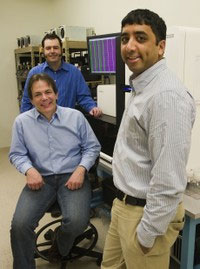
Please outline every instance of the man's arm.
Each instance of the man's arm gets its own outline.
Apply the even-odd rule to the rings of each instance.
[[[81,144],[81,156],[82,154],[81,162],[78,164],[81,166],[85,167],[85,168],[88,172],[90,169],[94,164],[96,160],[100,153],[101,147],[91,127],[85,117],[80,112],[80,116],[81,118],[79,131]]]
[[[25,174],[26,176],[27,183],[28,187],[32,190],[39,190],[44,184],[44,183],[43,179],[41,175],[36,169],[32,167],[33,168],[28,169]]]
[[[194,106],[187,100],[172,91],[170,92],[160,93],[158,96],[151,100],[150,110],[147,108],[149,126],[147,128],[149,137],[148,138],[148,144],[152,166],[150,184],[146,199],[147,203],[144,209],[144,213],[142,219],[137,228],[137,234],[139,242],[143,247],[150,248],[153,246],[156,237],[165,233],[169,224],[173,219],[176,213],[177,207],[182,199],[182,195],[185,189],[187,181],[186,174],[186,166],[190,149],[191,135],[191,131],[194,119]]]
[[[81,153],[81,159],[79,164],[70,177],[66,183],[65,186],[71,190],[75,190],[81,188],[83,184],[85,177],[86,172],[93,166],[98,156],[99,156],[101,147],[93,131],[88,122],[81,112],[77,111],[75,112],[78,114],[77,123],[77,133],[79,137],[80,141]]]
[[[83,184],[85,176],[86,171],[85,167],[81,166],[78,166],[71,176],[70,177],[65,185],[68,189],[73,190],[75,190],[81,188]]]
[[[93,99],[91,95],[90,90],[81,73],[77,68],[76,75],[77,93],[77,100],[78,104],[82,107],[91,115],[95,117],[99,117],[102,113],[101,109],[97,107],[97,105],[95,101]]]
[[[23,129],[22,125],[23,117],[20,117],[24,114],[20,114],[16,119],[13,125],[12,134],[12,138],[10,150],[9,154],[9,158],[10,162],[14,165],[19,172],[25,175],[25,174],[27,171],[29,169],[33,167],[32,163],[28,155],[28,151],[25,144],[24,138]]]
[[[19,115],[16,119],[13,125],[12,138],[11,146],[10,150],[9,155],[10,162],[14,165],[19,172],[23,173],[26,177],[28,187],[32,190],[38,190],[45,184],[41,175],[32,165],[32,163],[29,157],[27,148],[26,147],[24,140],[22,123],[24,115]]]

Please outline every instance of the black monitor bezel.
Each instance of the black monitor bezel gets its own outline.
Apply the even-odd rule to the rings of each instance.
[[[89,69],[91,74],[102,75],[114,75],[116,74],[116,70],[115,72],[92,72],[91,69],[90,55],[89,42],[91,39],[99,39],[103,38],[116,37],[116,38],[122,35],[121,34],[120,32],[116,32],[118,33],[113,33],[100,35],[90,36],[87,37],[87,41],[88,55],[88,61]]]

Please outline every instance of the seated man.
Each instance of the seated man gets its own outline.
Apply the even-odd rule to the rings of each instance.
[[[9,157],[11,162],[18,170],[26,176],[26,184],[19,198],[11,225],[11,244],[14,260],[13,269],[31,269],[35,268],[34,254],[35,242],[35,235],[34,231],[37,226],[39,221],[43,216],[49,207],[57,200],[61,208],[63,219],[61,228],[57,230],[56,237],[54,241],[54,247],[57,246],[60,254],[65,257],[69,252],[73,244],[75,238],[84,231],[87,226],[89,219],[91,191],[87,175],[87,171],[91,168],[100,152],[100,145],[87,121],[81,113],[74,109],[61,107],[55,104],[58,96],[56,87],[53,79],[46,74],[37,74],[32,76],[29,82],[28,91],[29,96],[34,108],[17,116],[13,128],[13,135]]]

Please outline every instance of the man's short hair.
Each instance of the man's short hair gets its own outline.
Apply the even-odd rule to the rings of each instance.
[[[54,33],[47,33],[43,38],[41,44],[42,42],[42,46],[44,49],[44,46],[45,40],[50,39],[50,40],[57,39],[58,39],[61,49],[62,47],[62,41],[59,36]]]
[[[157,14],[147,9],[135,9],[137,10],[133,10],[126,15],[123,19],[121,23],[121,29],[126,25],[138,24],[140,25],[144,24],[150,26],[152,30],[155,35],[156,39],[156,45],[162,40],[166,40],[166,34],[167,28],[165,23],[163,19]]]
[[[50,76],[45,73],[38,73],[40,74],[36,74],[31,77],[28,84],[28,95],[31,101],[33,97],[32,94],[33,83],[34,84],[36,82],[41,80],[46,82],[49,86],[51,86],[55,94],[57,94],[58,91],[56,85],[54,81]]]

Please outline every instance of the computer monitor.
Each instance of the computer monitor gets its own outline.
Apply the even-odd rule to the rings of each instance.
[[[88,50],[89,62],[90,72],[93,74],[101,74],[103,75],[116,74],[116,63],[117,43],[117,39],[120,35],[120,33],[114,33],[110,34],[100,35],[87,37]]]

